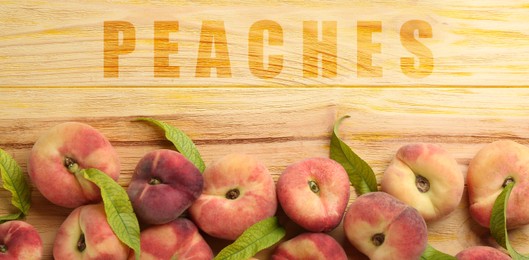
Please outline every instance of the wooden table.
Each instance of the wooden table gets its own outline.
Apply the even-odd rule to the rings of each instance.
[[[494,2],[451,1],[440,3],[429,1],[355,1],[246,1],[240,3],[227,1],[134,2],[80,1],[61,2],[55,1],[26,2],[8,1],[0,7],[0,147],[12,155],[26,172],[29,150],[42,132],[60,122],[81,121],[100,129],[117,149],[122,161],[120,184],[126,188],[136,163],[146,153],[154,149],[172,147],[159,131],[147,124],[131,121],[138,117],[151,117],[165,121],[183,130],[194,140],[206,163],[230,152],[245,152],[255,155],[265,163],[276,179],[287,165],[307,157],[328,156],[331,130],[336,119],[344,115],[351,115],[340,127],[340,135],[374,170],[379,180],[397,149],[402,145],[414,142],[431,142],[440,144],[453,154],[465,175],[469,161],[482,146],[495,140],[510,139],[529,146],[529,90],[526,86],[529,73],[529,46],[527,4],[520,1]],[[452,255],[471,245],[495,245],[487,230],[478,226],[469,216],[466,193],[457,210],[444,219],[428,224],[430,245]],[[38,229],[43,238],[45,259],[50,259],[55,231],[71,210],[52,205],[33,188],[31,212],[26,220]],[[511,243],[521,252],[529,253],[529,226],[510,232]],[[344,242],[343,232],[339,229],[331,233],[348,248],[351,259],[362,256]],[[7,191],[1,191],[1,212],[10,211]],[[227,243],[209,238],[216,252]],[[265,259],[270,250],[256,256]]]

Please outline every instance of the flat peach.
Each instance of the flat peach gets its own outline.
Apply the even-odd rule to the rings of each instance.
[[[183,260],[187,259],[202,260],[211,260],[213,256],[212,250],[203,238],[194,224],[190,220],[183,218],[179,218],[165,224],[151,226],[141,231],[141,254],[140,259],[144,260],[167,259],[176,259]],[[134,260],[135,256],[132,250],[129,259]]]
[[[0,259],[14,259],[35,260],[39,260],[42,258],[43,248],[43,242],[38,231],[29,223],[19,220],[14,220],[12,221],[8,221],[0,224]]]
[[[145,224],[163,224],[174,220],[190,207],[195,200],[200,196],[203,188],[203,177],[199,170],[187,159],[181,154],[173,150],[163,149],[159,149],[150,152],[143,156],[137,165],[131,179],[127,192],[135,212],[139,220]]]
[[[490,223],[490,218],[494,202],[502,190],[506,182],[511,181],[515,183],[510,196],[507,207],[507,227],[510,229],[529,224],[529,206],[526,199],[529,198],[529,148],[513,141],[507,140],[499,140],[491,143],[482,148],[471,161],[468,168],[467,181],[470,207],[469,205],[470,214],[476,222],[485,227],[489,227]]]
[[[487,246],[475,246],[464,249],[454,256],[459,260],[508,260],[512,259],[508,255],[501,251],[495,248]]]
[[[111,228],[107,221],[104,209],[103,204],[89,204],[78,207],[72,211],[58,229],[53,246],[53,257],[58,260],[67,259],[126,259],[129,254],[130,248],[120,241]]]
[[[324,233],[302,233],[291,239],[281,243],[275,250],[271,258],[273,260],[294,260],[298,259],[315,260],[324,260],[328,259],[337,260],[346,260],[347,256],[341,245],[332,237]]]
[[[120,161],[117,153],[106,137],[96,129],[87,124],[76,122],[66,122],[53,127],[41,135],[33,146],[29,156],[28,167],[28,173],[32,182],[44,197],[56,205],[69,208],[75,208],[90,203],[96,203],[101,201],[100,190],[96,185],[82,177],[81,169],[95,168],[102,171],[113,179],[117,181],[120,173]]]
[[[430,221],[442,218],[453,212],[460,203],[464,189],[464,176],[456,161],[445,149],[438,145],[425,143],[417,143],[403,146],[399,149],[391,163],[384,172],[381,183],[381,190],[390,194],[407,204],[412,206],[418,210],[426,221]]]
[[[344,218],[344,231],[348,240],[357,249],[371,259],[419,259],[427,245],[427,227],[424,220],[416,209],[398,200],[394,197],[384,192],[370,192],[360,196],[350,205]]]
[[[204,180],[204,187],[202,193],[189,209],[190,216],[200,229],[211,236],[228,240],[234,240],[244,232],[250,226],[275,214],[277,207],[277,201],[274,180],[265,165],[254,157],[246,154],[234,153],[226,155],[207,166],[203,174]]]
[[[309,231],[316,232],[327,232],[332,230],[337,227],[342,220],[350,195],[350,183],[348,175],[344,168],[337,162],[329,158],[313,157],[296,162],[288,166],[279,177],[277,184],[277,196],[281,206],[287,216],[300,226]]]

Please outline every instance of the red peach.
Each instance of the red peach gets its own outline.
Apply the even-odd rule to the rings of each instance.
[[[84,123],[72,122],[67,122],[55,126],[40,136],[34,145],[29,155],[28,172],[32,182],[45,198],[57,205],[70,208],[75,208],[82,205],[101,201],[100,190],[96,185],[84,178],[80,172],[81,169],[94,168],[101,170],[115,180],[119,178],[120,166],[118,155],[106,137],[96,129]]]
[[[508,255],[497,249],[492,247],[486,246],[475,246],[464,249],[454,256],[459,260],[508,260],[512,259]]]
[[[273,260],[294,260],[298,259],[315,260],[324,260],[328,259],[337,260],[346,260],[347,256],[342,246],[332,237],[324,233],[303,233],[291,239],[281,243],[275,250],[271,258]]]
[[[230,240],[234,240],[238,237],[250,226],[275,214],[277,207],[277,201],[274,180],[265,165],[254,157],[249,155],[235,153],[226,155],[208,166],[203,173],[204,181],[204,188],[202,194],[189,209],[192,219],[202,231],[214,237]]]
[[[18,220],[14,220],[0,224],[0,259],[19,259],[36,260],[41,259],[43,251],[43,243],[39,233],[32,225],[26,222]]]
[[[455,210],[461,200],[464,189],[464,176],[455,159],[443,148],[439,145],[426,143],[417,143],[403,146],[397,152],[391,163],[385,171],[381,183],[381,190],[390,194],[405,203],[417,209],[426,221],[436,220],[446,216]]]
[[[68,259],[127,259],[129,254],[130,248],[121,242],[112,230],[107,221],[104,209],[103,204],[88,204],[74,209],[61,225],[58,230],[53,245],[53,256],[55,260]]]
[[[360,196],[350,205],[344,218],[344,231],[348,239],[354,247],[371,259],[419,259],[427,245],[427,227],[424,220],[416,209],[398,200],[394,197],[384,192],[370,192]]]
[[[489,227],[493,204],[507,182],[511,181],[515,183],[509,198],[506,215],[507,221],[507,227],[511,229],[529,224],[529,207],[526,200],[529,196],[529,148],[513,141],[505,140],[490,143],[481,149],[474,157],[469,164],[467,175],[467,182],[470,206],[469,204],[470,214],[477,223],[485,227]]]
[[[168,223],[159,225],[154,225],[142,230],[140,239],[141,243],[141,254],[140,259],[144,260],[155,259],[180,259],[178,260],[193,259],[199,260],[201,259],[208,260],[213,259],[213,252],[209,246],[200,234],[197,228],[192,221],[184,218],[178,218]],[[131,260],[135,259],[132,250],[129,259]]]
[[[327,232],[337,227],[342,220],[350,195],[350,184],[348,175],[344,168],[338,163],[332,159],[315,157],[302,160],[287,167],[280,176],[277,183],[277,194],[281,207],[289,218],[302,227],[309,231],[316,232]]]

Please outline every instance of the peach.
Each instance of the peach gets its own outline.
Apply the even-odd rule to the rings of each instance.
[[[37,260],[42,258],[43,248],[43,243],[39,233],[31,224],[20,220],[13,220],[0,224],[0,259],[18,259]]]
[[[529,148],[513,141],[507,140],[499,140],[491,143],[483,147],[475,156],[469,164],[467,175],[467,181],[469,200],[469,206],[470,214],[476,222],[485,227],[489,227],[493,204],[507,182],[514,182],[515,184],[510,195],[507,207],[506,220],[507,218],[507,227],[510,229],[529,224],[529,207],[526,200],[529,196]]]
[[[473,246],[460,251],[455,257],[459,260],[508,260],[512,259],[508,255],[501,251],[495,248],[487,246]]]
[[[97,186],[83,177],[80,169],[95,168],[104,172],[117,182],[120,171],[120,162],[117,154],[112,145],[104,135],[94,128],[86,124],[77,122],[66,122],[53,127],[39,137],[33,146],[29,156],[28,171],[31,181],[45,198],[57,205],[69,208],[75,208],[82,205],[101,201],[100,191]]]
[[[290,165],[286,168],[280,176],[277,183],[277,194],[279,202],[286,215],[296,223],[308,231],[317,232],[327,232],[332,230],[337,227],[342,220],[350,195],[350,182],[346,171],[341,165],[332,159],[315,157],[303,160]]]
[[[203,177],[199,170],[187,159],[181,154],[173,150],[161,149],[147,153],[138,163],[132,176],[127,192],[135,212],[139,220],[145,224],[162,224],[170,222],[180,216],[184,211],[188,209],[201,193],[203,188]]]
[[[211,236],[228,240],[235,240],[250,226],[275,214],[277,207],[277,201],[274,180],[265,165],[254,157],[246,154],[235,153],[226,155],[207,166],[203,174],[204,180],[204,187],[202,193],[189,209],[190,216],[200,229]]]
[[[362,195],[352,202],[345,215],[343,225],[345,234],[350,243],[357,249],[371,259],[419,259],[427,245],[427,227],[425,221],[416,209],[398,200],[394,197],[384,192],[371,192]]]
[[[68,259],[127,259],[129,254],[130,248],[121,242],[112,230],[107,221],[104,209],[103,204],[91,204],[81,206],[73,210],[61,225],[58,230],[53,245],[53,256],[55,260]]]
[[[178,218],[168,223],[159,225],[154,225],[142,230],[140,239],[141,241],[141,254],[140,259],[144,260],[155,259],[177,259],[182,260],[186,259],[207,260],[213,259],[213,252],[201,235],[193,222],[184,218]],[[136,259],[132,250],[129,259],[131,260]]]
[[[275,250],[271,258],[273,260],[293,260],[298,259],[317,260],[319,259],[324,260],[328,259],[339,260],[348,260],[347,256],[342,246],[332,237],[324,233],[302,233],[291,239],[281,243]]]
[[[398,150],[394,158],[385,171],[381,181],[381,190],[390,194],[403,202],[416,208],[421,214],[426,221],[436,220],[444,217],[454,211],[461,201],[464,189],[464,176],[455,159],[443,148],[439,145],[426,143],[417,143],[403,146]]]

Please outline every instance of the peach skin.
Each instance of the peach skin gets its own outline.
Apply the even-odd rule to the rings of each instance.
[[[470,207],[469,205],[470,214],[476,222],[485,227],[489,227],[493,204],[507,182],[515,182],[509,198],[506,217],[507,221],[507,228],[511,229],[529,224],[529,205],[526,200],[529,196],[529,148],[513,141],[507,140],[499,140],[491,143],[483,147],[475,156],[471,161],[468,168],[467,181]]]
[[[347,238],[354,247],[371,259],[419,259],[427,245],[427,227],[424,220],[416,209],[398,200],[394,197],[384,192],[370,192],[360,196],[354,201],[350,205],[344,218],[344,231]]]
[[[229,240],[234,240],[238,237],[250,226],[275,214],[277,207],[277,201],[274,180],[265,165],[256,158],[246,154],[234,153],[226,155],[207,166],[203,174],[204,180],[204,187],[202,193],[189,209],[190,217],[202,231],[214,237]]]
[[[464,176],[456,161],[445,149],[438,145],[426,143],[417,143],[403,146],[398,150],[394,158],[385,171],[381,181],[381,190],[390,194],[405,203],[412,206],[418,210],[426,221],[436,220],[444,217],[454,211],[461,201],[464,189]]]

